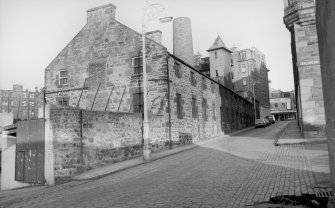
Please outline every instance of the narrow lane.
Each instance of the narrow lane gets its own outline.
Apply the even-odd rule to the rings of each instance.
[[[135,167],[101,179],[87,182],[73,182],[54,187],[42,188],[30,191],[16,191],[0,193],[0,207],[114,207],[120,208],[133,207],[145,208],[170,207],[243,207],[258,202],[268,201],[270,197],[279,194],[292,194],[304,192],[313,192],[313,180],[309,171],[304,170],[308,165],[301,146],[285,146],[273,147],[271,139],[278,133],[285,123],[279,123],[263,129],[256,129],[231,137],[224,137],[210,140],[198,148],[161,159],[141,166]],[[244,153],[243,157],[232,156],[229,152],[236,154],[240,152]],[[294,168],[298,163],[302,168]]]

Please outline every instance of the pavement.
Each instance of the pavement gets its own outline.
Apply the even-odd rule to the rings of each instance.
[[[270,197],[285,195],[291,195],[312,194],[318,192],[330,191],[329,184],[329,174],[326,169],[320,168],[318,172],[314,172],[317,160],[313,163],[313,159],[321,160],[320,151],[325,151],[325,145],[321,143],[316,145],[306,143],[273,145],[273,140],[281,134],[280,140],[290,137],[292,131],[285,131],[295,123],[289,122],[278,122],[274,125],[261,129],[252,129],[229,136],[221,136],[193,145],[194,147],[177,152],[148,163],[143,163],[105,176],[97,179],[74,181],[56,186],[48,187],[38,187],[0,192],[0,207],[114,207],[120,208],[133,207],[145,208],[168,207],[215,207],[219,208],[226,207],[253,207],[258,203],[269,201]],[[315,173],[322,177],[325,182],[321,187],[315,177]]]
[[[136,158],[104,166],[103,167],[90,170],[78,175],[74,176],[72,179],[77,181],[86,180],[98,179],[117,172],[141,165],[151,161],[148,161],[143,161],[143,157],[138,157],[140,158]],[[209,141],[200,141],[193,144],[188,145],[179,147],[173,149],[167,150],[160,152],[154,153],[153,152],[151,162],[152,160],[153,161],[188,150],[199,147],[207,143]],[[221,138],[225,136],[231,136],[246,132],[254,128],[255,127],[249,127],[244,129],[236,131],[228,135],[222,135],[212,138],[213,139]]]

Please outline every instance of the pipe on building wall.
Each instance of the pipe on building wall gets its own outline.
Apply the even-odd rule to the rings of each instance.
[[[169,114],[168,112],[169,126],[169,148],[172,149],[172,145],[171,141],[172,143],[171,134],[171,110],[170,93],[170,84],[169,67],[169,57],[170,57],[168,53],[167,55],[166,61],[167,63],[167,79],[168,95],[168,108]]]

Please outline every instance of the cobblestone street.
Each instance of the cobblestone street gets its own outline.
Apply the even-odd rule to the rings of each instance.
[[[0,207],[114,207],[153,207],[252,207],[255,202],[262,202],[269,201],[270,197],[278,195],[299,195],[305,193],[313,193],[328,190],[325,188],[315,187],[311,164],[305,154],[305,144],[293,144],[273,146],[273,139],[284,132],[283,137],[287,136],[284,131],[287,124],[293,125],[287,122],[279,122],[269,127],[260,129],[255,129],[230,137],[226,136],[210,140],[200,147],[174,155],[111,175],[98,180],[86,181],[76,181],[52,187],[38,187],[0,192]]]

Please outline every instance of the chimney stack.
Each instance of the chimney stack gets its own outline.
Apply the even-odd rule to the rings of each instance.
[[[162,32],[160,30],[157,30],[153,31],[145,33],[145,36],[150,39],[160,44],[161,44],[162,36]]]
[[[173,54],[177,57],[188,63],[189,65],[194,66],[193,51],[192,31],[191,28],[191,19],[187,17],[180,17],[173,20]]]
[[[109,20],[115,20],[116,6],[112,4],[109,4],[105,5],[97,7],[87,10],[87,23],[97,23],[104,22],[109,22]]]

